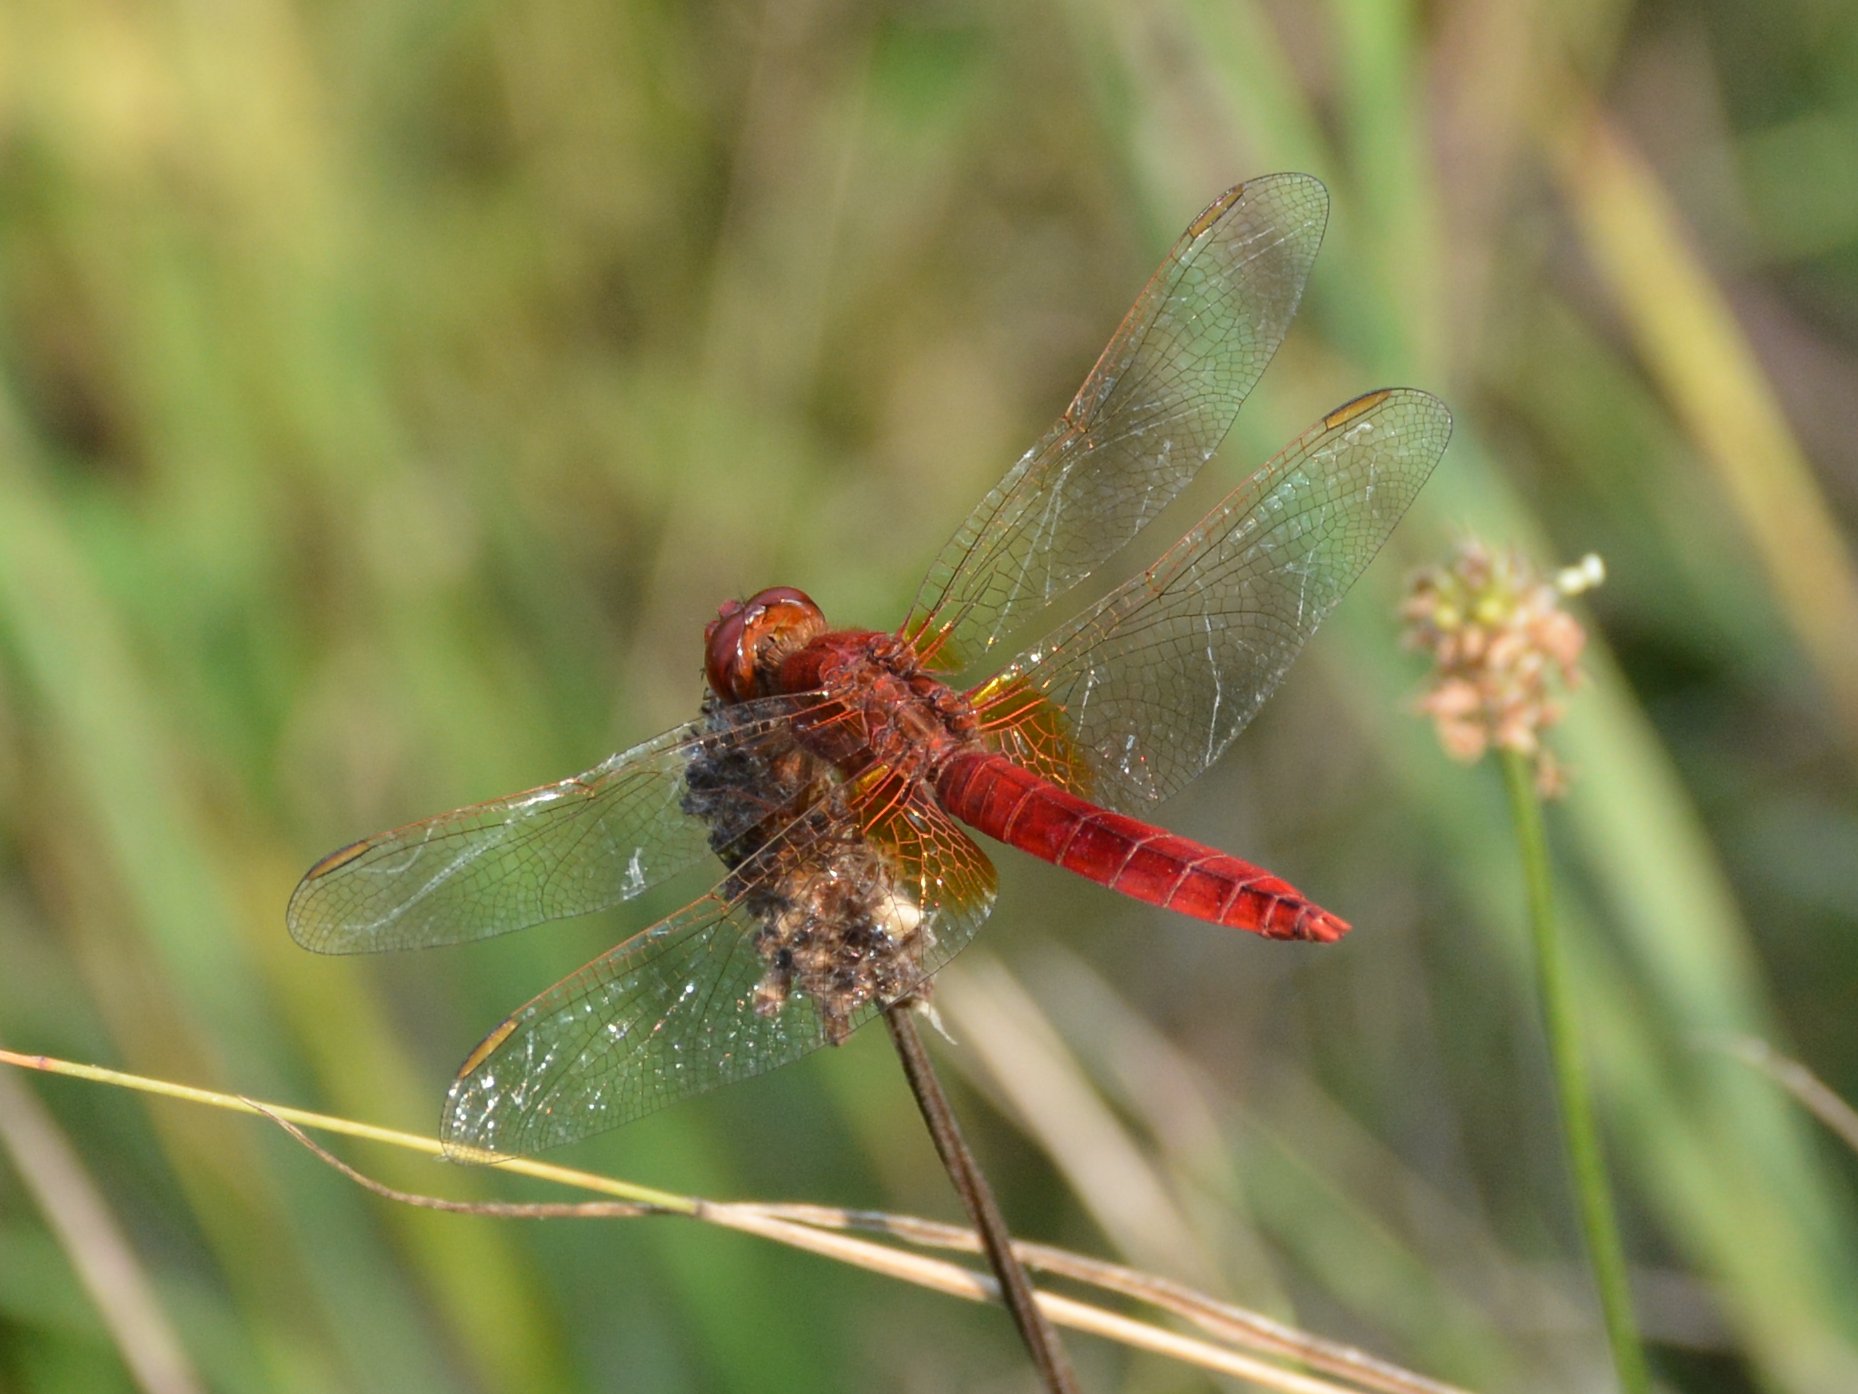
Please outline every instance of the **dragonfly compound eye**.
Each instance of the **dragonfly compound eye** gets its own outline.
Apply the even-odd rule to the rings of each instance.
[[[711,688],[725,701],[742,701],[768,693],[763,680],[779,668],[780,661],[826,631],[826,620],[816,604],[801,591],[790,587],[769,588],[744,601],[726,603],[706,629],[706,675]]]

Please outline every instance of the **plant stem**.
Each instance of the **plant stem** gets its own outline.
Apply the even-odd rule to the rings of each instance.
[[[987,1181],[963,1138],[916,1028],[912,1007],[899,1003],[885,1009],[885,1020],[936,1149],[967,1212],[979,1232],[983,1248],[1000,1285],[1002,1298],[1049,1394],[1078,1394],[1075,1376],[1053,1326],[1039,1306],[1024,1267],[1012,1250],[1010,1237]]]
[[[1541,810],[1528,760],[1513,751],[1502,751],[1500,757],[1521,852],[1536,963],[1538,989],[1568,1163],[1571,1171],[1584,1238],[1600,1299],[1613,1360],[1623,1390],[1630,1394],[1649,1394],[1652,1381],[1632,1311],[1627,1271],[1585,1076],[1576,1019],[1553,910],[1549,864]]]

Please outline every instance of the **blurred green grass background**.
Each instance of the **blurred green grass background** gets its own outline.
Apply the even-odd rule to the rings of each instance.
[[[1448,397],[1460,430],[1427,496],[1244,741],[1168,813],[1174,827],[1270,865],[1360,926],[1336,951],[1233,942],[1004,853],[1001,907],[939,995],[958,1042],[937,1045],[1017,1230],[1146,1265],[1479,1390],[1602,1388],[1609,1379],[1556,1141],[1496,770],[1449,768],[1405,705],[1420,679],[1389,614],[1402,572],[1470,529],[1551,562],[1604,554],[1592,677],[1564,734],[1576,790],[1551,816],[1601,1108],[1644,1325],[1669,1383],[1697,1391],[1858,1389],[1858,1163],[1719,1043],[1753,1034],[1858,1098],[1858,580],[1858,12],[1829,0],[1737,4],[979,3],[119,5],[104,0],[14,0],[0,11],[0,1043],[427,1129],[455,1061],[505,1011],[672,902],[468,949],[378,961],[315,960],[284,935],[284,899],[315,856],[366,831],[582,769],[694,710],[702,623],[726,596],[798,584],[844,622],[888,624],[955,523],[1062,405],[1178,228],[1222,186],[1280,167],[1322,176],[1336,209],[1299,323],[1192,502],[1204,504],[1319,412],[1375,384],[1410,381]],[[1030,1387],[1004,1317],[679,1221],[531,1226],[413,1212],[366,1197],[262,1125],[68,1082],[32,1079],[143,1267],[200,1383],[217,1390],[932,1390]],[[677,1191],[956,1213],[880,1032],[620,1131],[565,1160]],[[0,1162],[0,1388],[98,1392],[135,1386],[67,1254],[10,1162]],[[1205,1376],[1074,1337],[1088,1388],[1206,1388]],[[500,1179],[353,1147],[347,1154],[394,1184],[470,1197],[531,1193]]]

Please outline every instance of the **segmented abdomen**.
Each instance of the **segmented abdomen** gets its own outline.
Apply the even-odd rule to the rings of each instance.
[[[1135,819],[1099,808],[995,753],[969,752],[954,756],[937,774],[936,789],[945,810],[986,834],[1131,897],[1204,920],[1274,938],[1331,941],[1346,933],[1350,925],[1304,898],[1294,887],[1255,865]]]

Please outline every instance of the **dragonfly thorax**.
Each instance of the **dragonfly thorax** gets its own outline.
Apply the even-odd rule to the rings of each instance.
[[[927,670],[913,646],[896,635],[866,630],[831,630],[818,606],[802,592],[790,587],[775,587],[724,605],[706,629],[706,675],[714,696],[727,706],[765,696],[817,693],[823,699],[817,707],[795,717],[795,728],[810,750],[850,776],[875,763],[925,776],[953,750],[971,745],[977,723],[970,701]]]
[[[794,694],[816,692],[823,698],[817,709],[796,718],[796,727],[810,748],[849,775],[856,776],[875,763],[924,780],[949,756],[974,744],[979,722],[968,697],[925,669],[913,646],[894,634],[844,629],[820,635],[783,661],[774,680],[776,691]]]

